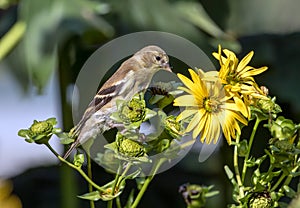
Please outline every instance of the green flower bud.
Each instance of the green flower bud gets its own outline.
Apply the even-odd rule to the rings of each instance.
[[[119,133],[117,135],[117,141],[118,151],[121,153],[126,156],[133,157],[140,157],[145,155],[145,150],[143,146],[137,142],[127,138],[123,136]]]
[[[208,191],[208,189],[207,188],[203,188],[199,185],[195,184],[184,184],[179,187],[179,193],[181,193],[186,203],[188,208],[200,208],[205,206],[206,200],[205,195]]]
[[[248,144],[246,140],[241,140],[243,141],[239,142],[238,147],[238,154],[240,157],[244,157],[248,154],[247,153],[249,150]]]
[[[268,192],[262,192],[260,193],[255,193],[251,198],[249,202],[249,207],[252,208],[269,208],[273,207],[273,205],[272,200]]]
[[[128,102],[126,102],[122,105],[119,116],[124,121],[128,123],[132,123],[136,122],[141,121],[145,118],[145,114],[146,110],[145,111],[146,106],[145,101],[138,98],[134,98]]]
[[[30,130],[34,133],[32,134],[36,134],[39,135],[37,134],[50,133],[52,131],[53,127],[51,124],[46,121],[37,121],[35,120],[31,127],[30,126]]]
[[[262,112],[266,113],[270,113],[275,114],[280,113],[282,111],[279,105],[275,103],[276,99],[275,97],[271,99],[262,99],[258,100],[257,105],[262,111]]]
[[[273,122],[269,125],[270,131],[273,137],[282,140],[287,139],[291,139],[295,134],[299,128],[300,127],[299,125],[295,125],[292,120],[288,119],[286,119],[282,116],[281,116],[277,118],[275,122]]]
[[[250,107],[251,111],[251,116],[253,120],[256,117],[260,119],[261,120],[266,120],[272,118],[276,118],[278,113],[282,112],[281,107],[277,104],[275,103],[276,99],[275,97],[271,99],[270,97],[266,97],[263,99],[257,99],[251,100],[251,104],[252,103]]]
[[[178,138],[178,137],[182,136],[182,125],[178,122],[176,121],[176,117],[172,115],[167,117],[166,118],[164,122],[165,124],[165,128],[168,133],[174,138]]]
[[[291,151],[293,148],[293,143],[292,143],[288,140],[276,140],[274,143],[275,146],[282,151],[285,152]]]
[[[62,131],[58,128],[53,127],[55,126],[57,122],[55,118],[50,118],[44,121],[38,121],[34,120],[33,124],[31,125],[29,129],[21,129],[18,133],[19,136],[27,138],[25,140],[28,142],[34,142],[38,144],[47,144],[52,135],[60,132]]]
[[[84,162],[85,158],[84,159],[84,154],[78,154],[76,155],[75,155],[73,163],[76,167],[81,167]]]

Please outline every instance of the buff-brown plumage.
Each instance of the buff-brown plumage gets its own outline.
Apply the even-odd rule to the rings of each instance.
[[[111,113],[116,112],[116,100],[120,99],[125,100],[129,100],[137,93],[146,90],[149,85],[154,74],[161,69],[171,71],[167,54],[160,47],[152,45],[143,48],[137,52],[130,58],[121,64],[117,71],[104,83],[89,105],[80,121],[71,131],[73,136],[77,138],[65,155],[64,158],[68,157],[74,148],[90,139],[94,138],[98,135],[111,128],[110,117]]]

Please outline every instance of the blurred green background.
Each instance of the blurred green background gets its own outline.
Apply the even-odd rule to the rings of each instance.
[[[255,52],[251,65],[257,67],[265,65],[269,67],[268,71],[257,77],[257,82],[268,87],[271,95],[276,97],[283,110],[283,115],[299,123],[300,109],[299,83],[300,47],[300,1],[296,0],[247,0],[151,0],[113,0],[109,1],[91,0],[0,0],[0,78],[6,74],[10,75],[16,91],[20,91],[25,98],[30,93],[30,100],[37,96],[42,96],[54,78],[55,91],[52,102],[57,106],[57,113],[64,131],[68,131],[73,125],[70,104],[68,100],[70,96],[70,87],[75,81],[78,73],[86,60],[95,50],[116,37],[139,31],[160,31],[169,32],[184,37],[199,46],[211,59],[217,65],[210,54],[217,50],[218,44],[233,51],[241,58],[251,50]],[[208,185],[215,184],[215,189],[220,191],[219,195],[208,200],[208,207],[225,207],[231,200],[230,184],[223,170],[224,164],[231,163],[231,148],[223,141],[220,149],[203,163],[198,163],[198,152],[192,151],[181,162],[171,169],[156,176],[141,202],[140,208],[154,207],[158,208],[185,207],[184,202],[178,191],[179,186],[187,182]],[[57,163],[50,166],[46,160],[43,164],[16,175],[0,176],[10,178],[14,184],[14,191],[20,198],[25,208],[52,208],[56,207],[71,208],[88,207],[88,203],[75,197],[87,191],[87,186],[80,176],[68,168]],[[8,111],[13,119],[9,123],[4,115],[0,119],[0,161],[10,161],[18,167],[17,161],[5,154],[1,154],[1,146],[5,143],[24,142],[16,136],[17,132],[8,131],[14,119],[27,121],[19,128],[26,128],[36,117],[34,109],[28,107],[23,110],[32,114],[16,113],[17,109],[22,107],[23,103],[16,103],[17,107],[12,108],[5,104],[13,94],[5,90],[4,84],[0,85],[2,107],[0,112]],[[110,176],[101,168],[95,165],[94,168],[96,179],[102,182],[108,180]],[[262,149],[256,149],[255,155],[261,154],[267,140],[262,132],[254,143]],[[173,66],[174,72],[183,72],[187,68],[182,68],[175,62]],[[104,207],[105,203],[97,202],[96,207]],[[12,144],[11,151],[18,155]],[[2,169],[7,168],[0,164]],[[43,111],[48,112],[46,107]]]

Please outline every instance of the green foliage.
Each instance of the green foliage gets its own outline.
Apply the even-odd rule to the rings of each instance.
[[[297,193],[289,186],[292,178],[299,176],[300,154],[299,156],[300,150],[298,146],[298,141],[295,140],[300,125],[294,123],[292,120],[284,118],[283,116],[279,116],[276,120],[270,120],[266,126],[270,131],[272,138],[270,138],[268,147],[265,151],[266,154],[256,159],[253,157],[246,161],[245,162],[246,168],[242,170],[247,170],[247,167],[251,168],[251,183],[247,185],[245,181],[238,182],[239,173],[236,168],[234,174],[226,165],[225,168],[227,175],[233,186],[233,198],[238,205],[238,207],[271,207],[286,206],[279,200],[284,196],[294,198]],[[245,140],[234,144],[239,148],[244,145]],[[260,168],[263,163],[268,164],[267,171],[262,171],[266,168]],[[243,157],[245,154],[234,155],[236,157]],[[263,116],[257,116],[258,121]],[[258,110],[252,111],[257,115]],[[246,147],[247,153],[250,149]],[[274,114],[273,118],[276,118],[276,114]],[[231,207],[236,207],[235,205],[231,205]]]
[[[51,118],[44,121],[35,121],[29,129],[24,129],[19,131],[19,136],[25,137],[26,141],[41,144],[45,144],[58,158],[62,162],[79,172],[86,180],[91,187],[88,193],[78,196],[79,198],[92,201],[104,200],[110,203],[121,195],[125,187],[126,180],[136,179],[137,187],[139,194],[134,196],[132,191],[126,203],[126,207],[135,207],[139,202],[148,185],[162,164],[166,161],[177,157],[179,152],[185,147],[174,141],[179,140],[184,130],[183,126],[176,121],[176,116],[171,115],[169,116],[161,109],[156,112],[146,107],[146,101],[143,93],[139,93],[130,100],[118,100],[117,111],[111,117],[117,125],[118,129],[113,142],[109,143],[104,146],[104,153],[98,152],[95,160],[100,164],[104,165],[109,172],[115,172],[115,179],[101,186],[97,185],[90,176],[91,170],[88,171],[89,176],[81,169],[85,161],[90,162],[89,154],[90,149],[87,150],[87,160],[84,154],[75,154],[72,164],[58,155],[48,142],[48,141],[54,133],[59,137],[62,144],[66,145],[74,139],[69,137],[72,133],[63,132],[54,126],[58,123],[55,118]],[[141,125],[154,117],[160,122],[154,122],[156,129],[162,128],[161,133],[149,134],[149,137],[140,132]],[[153,169],[148,177],[144,176],[142,165],[146,163],[151,164]],[[152,161],[150,156],[161,153],[159,161]],[[209,188],[203,188],[202,199],[206,198],[203,194],[208,193]],[[89,164],[87,168],[92,168]],[[88,148],[92,148],[91,144]]]

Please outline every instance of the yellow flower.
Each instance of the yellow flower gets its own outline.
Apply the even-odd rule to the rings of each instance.
[[[238,106],[239,110],[245,117],[250,118],[250,113],[249,102],[246,102],[249,100],[248,96],[256,98],[262,98],[266,97],[255,81],[253,76],[257,75],[267,70],[267,67],[254,68],[254,67],[248,65],[254,54],[253,50],[245,56],[240,62],[236,56],[232,51],[226,49],[222,50],[220,45],[219,48],[218,53],[213,53],[213,56],[219,61],[220,65],[219,78],[220,78],[225,90],[229,95],[229,96],[233,98],[235,102]],[[222,57],[222,51],[226,55]]]
[[[193,131],[192,135],[194,139],[201,134],[200,140],[209,144],[212,142],[216,143],[222,130],[226,139],[229,144],[231,143],[231,138],[235,138],[236,132],[241,133],[241,130],[238,121],[247,126],[247,120],[241,115],[235,102],[227,96],[225,94],[222,83],[218,77],[214,76],[215,72],[204,73],[202,70],[198,69],[198,75],[194,70],[190,69],[189,70],[192,80],[189,79],[183,75],[179,74],[177,75],[186,87],[180,87],[178,88],[189,94],[178,97],[174,100],[174,106],[179,106],[186,107],[179,115],[177,118],[178,121],[182,120],[191,119],[185,131],[188,132]]]
[[[1,180],[0,178],[0,207],[3,208],[21,208],[22,206],[20,199],[15,195],[13,195],[11,194],[12,190],[12,185],[10,181]]]

